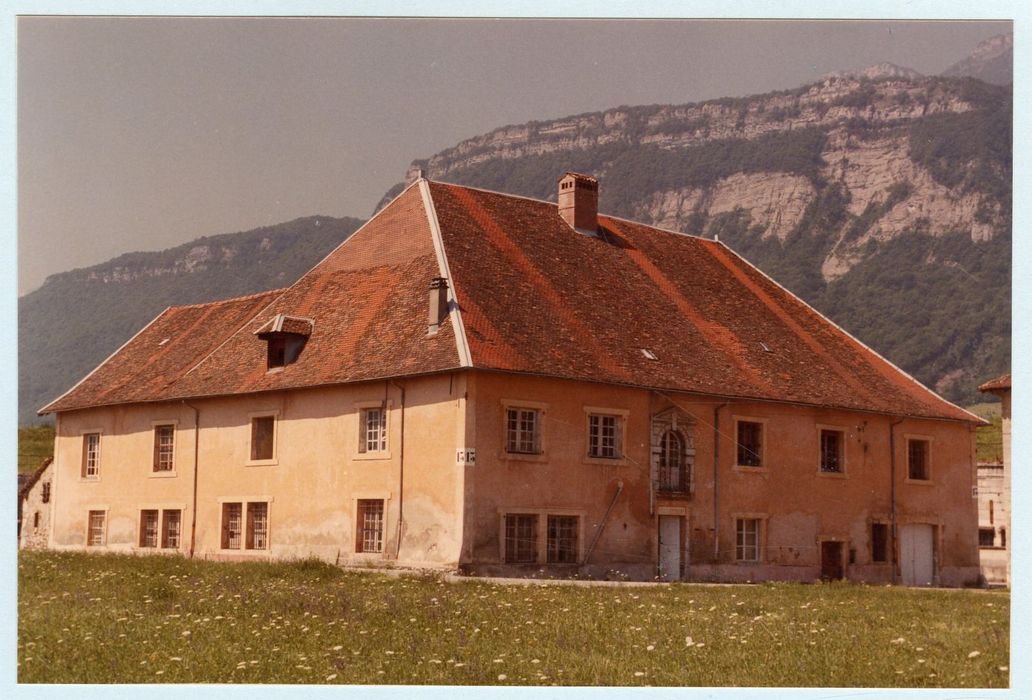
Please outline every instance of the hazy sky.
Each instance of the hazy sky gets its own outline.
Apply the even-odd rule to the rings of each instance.
[[[126,251],[164,249],[200,236],[244,230],[312,214],[366,217],[389,186],[401,180],[408,163],[498,126],[634,104],[677,103],[796,87],[830,72],[888,61],[934,75],[966,55],[981,39],[1011,30],[1010,22],[927,22],[468,20],[221,18],[122,18],[24,17],[18,20],[19,295],[32,290],[49,274],[100,262]]]

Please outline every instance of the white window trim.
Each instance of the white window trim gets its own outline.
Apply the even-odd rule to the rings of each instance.
[[[836,479],[845,479],[849,478],[847,453],[848,429],[841,426],[826,424],[816,424],[817,446],[817,474],[822,477]],[[841,470],[837,472],[824,471],[821,467],[821,435],[822,431],[832,431],[841,433],[841,443],[840,448],[841,452],[840,459]]]
[[[627,434],[630,410],[609,407],[584,406],[585,420],[583,436],[584,436],[584,446],[582,452],[582,463],[589,464],[612,465],[623,466],[631,463],[627,456]],[[590,456],[590,419],[592,415],[607,416],[615,416],[620,418],[620,456],[614,458],[596,457]]]
[[[180,447],[179,432],[179,419],[170,419],[166,420],[151,420],[151,433],[152,449],[156,431],[159,426],[173,426],[173,467],[171,470],[158,471],[154,470],[153,459],[149,473],[149,478],[174,478],[178,476],[177,471],[179,461],[179,445]]]
[[[357,461],[371,461],[390,460],[392,456],[392,446],[393,442],[391,432],[393,423],[392,419],[393,399],[389,399],[385,401],[367,401],[355,402],[357,427],[354,432],[358,433],[361,425],[361,412],[372,408],[385,410],[385,429],[387,436],[387,449],[383,451],[371,451],[361,452],[357,443],[354,448],[353,459]],[[359,441],[365,438],[359,434]]]
[[[769,474],[769,458],[768,447],[769,419],[744,415],[733,415],[732,425],[733,429],[732,438],[732,448],[733,470],[740,473],[759,474]],[[738,427],[740,422],[761,423],[761,443],[760,466],[742,465],[738,463]]]
[[[501,401],[502,408],[501,417],[501,429],[502,443],[498,458],[504,460],[535,462],[548,462],[546,442],[545,422],[549,405],[543,402],[515,399],[503,399]],[[538,414],[538,452],[534,453],[508,452],[508,411],[511,409],[537,410]]]
[[[78,467],[78,480],[81,482],[100,482],[101,478],[104,443],[104,431],[99,428],[92,428],[79,430],[80,440],[80,457]],[[84,447],[85,436],[89,434],[98,434],[97,474],[90,476],[84,475],[85,467],[83,460],[82,451]]]
[[[248,413],[247,427],[248,427],[245,452],[246,456],[244,466],[274,466],[279,464],[278,455],[279,451],[280,414],[280,410],[261,410]],[[253,418],[273,417],[273,446],[271,459],[264,459],[254,460],[250,459],[253,436]]]
[[[550,566],[569,567],[581,563],[586,548],[585,533],[587,511],[583,509],[563,508],[544,508],[498,507],[497,512],[499,533],[498,540],[499,563],[518,566]],[[511,563],[505,562],[505,520],[507,515],[532,515],[537,517],[536,548],[535,562]],[[576,560],[573,564],[551,563],[547,561],[547,553],[548,535],[547,524],[549,515],[560,516],[578,516],[578,527]]]
[[[733,537],[732,548],[735,565],[755,565],[767,563],[767,542],[769,514],[756,512],[736,512],[730,514]],[[738,534],[737,521],[740,520],[751,519],[759,521],[759,530],[757,538],[757,560],[738,560],[737,555],[737,538]]]
[[[929,486],[934,485],[934,466],[932,457],[933,447],[933,438],[928,435],[912,433],[904,433],[903,438],[903,445],[904,483],[911,484]],[[910,477],[909,450],[909,443],[913,440],[927,442],[927,479],[914,479]]]

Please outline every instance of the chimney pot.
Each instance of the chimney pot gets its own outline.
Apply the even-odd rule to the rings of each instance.
[[[436,277],[431,280],[429,294],[428,335],[433,335],[437,333],[444,320],[447,316],[449,311],[448,304],[448,278]]]
[[[593,236],[597,235],[598,225],[598,182],[596,178],[575,172],[567,172],[559,179],[558,200],[558,210],[560,215],[566,223],[579,232]]]

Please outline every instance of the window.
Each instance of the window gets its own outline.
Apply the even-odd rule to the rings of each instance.
[[[1006,534],[1006,528],[1001,527],[999,531],[1000,537],[1000,547],[1005,549],[1007,545]]]
[[[88,518],[87,546],[104,546],[106,541],[105,520],[106,512],[102,510],[89,511]]]
[[[380,499],[359,499],[358,504],[358,535],[356,545],[356,552],[365,553],[378,553],[383,551],[384,513],[384,501]]]
[[[242,503],[223,503],[222,526],[222,549],[240,549],[242,536]]]
[[[158,545],[159,519],[159,514],[158,510],[141,510],[141,516],[139,538],[139,547],[156,548]]]
[[[251,417],[251,461],[266,460],[272,460],[274,456],[274,445],[275,415]]]
[[[505,563],[534,563],[537,559],[537,516],[528,514],[506,514],[505,519]]]
[[[238,549],[259,550],[268,549],[268,504],[264,502],[256,502],[244,503],[223,503],[222,549]],[[180,538],[180,522],[179,511],[166,511],[166,513],[174,512],[174,538],[176,547]],[[246,530],[244,518],[246,504]]]
[[[845,436],[843,431],[830,429],[820,429],[820,471],[826,473],[843,473],[844,460],[843,455]]]
[[[659,475],[659,491],[676,493],[686,491],[687,480],[685,472],[685,453],[683,441],[680,435],[675,430],[666,430],[660,440]]]
[[[506,452],[521,454],[537,454],[541,453],[540,432],[540,411],[536,409],[522,408],[506,408],[506,417],[507,434],[506,443]]]
[[[38,530],[40,525],[41,515],[39,511],[35,511],[33,521],[33,526],[35,530]]]
[[[754,562],[760,560],[760,519],[752,518],[738,518],[736,522],[736,545],[735,556],[737,561],[745,561]]]
[[[578,532],[578,516],[567,516],[549,515],[547,521],[547,563],[576,563]]]
[[[163,510],[163,522],[161,542],[161,547],[165,549],[179,549],[181,538],[181,510]]]
[[[763,423],[743,420],[737,422],[737,465],[741,466],[762,467],[762,439]]]
[[[48,481],[42,483],[42,490],[41,497],[42,503],[46,504],[50,501],[51,493],[51,483]]]
[[[174,425],[159,425],[154,427],[154,449],[153,472],[168,471],[172,471],[174,467]]]
[[[83,435],[83,445],[82,468],[81,474],[83,478],[95,478],[99,476],[100,460],[100,433],[88,433]]]
[[[991,527],[986,528],[979,528],[979,546],[983,548],[991,548],[995,546],[995,529]]]
[[[359,453],[376,452],[386,452],[388,444],[387,419],[387,411],[383,408],[369,408],[360,410],[360,424]]]
[[[282,335],[274,335],[268,338],[267,355],[267,368],[271,369],[287,365],[286,358],[286,338]]]
[[[908,453],[908,478],[912,480],[920,480],[925,481],[930,480],[929,457],[929,441],[924,439],[908,439],[907,443]]]
[[[589,414],[588,456],[593,458],[618,459],[622,457],[621,433],[622,429],[621,416],[615,415]]]
[[[884,523],[872,523],[871,528],[871,561],[877,563],[883,563],[888,562],[888,525]]]

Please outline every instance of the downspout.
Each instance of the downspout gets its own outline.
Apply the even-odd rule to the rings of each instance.
[[[599,539],[617,500],[622,492],[624,485],[622,479],[617,482],[617,489],[609,505],[581,562],[581,565],[586,565]]]
[[[404,473],[404,448],[405,426],[405,388],[392,380],[390,383],[400,390],[400,425],[399,468],[398,493],[398,516],[396,538],[396,546],[395,559],[400,558],[400,553],[403,530],[404,519],[403,515]]]
[[[891,480],[890,501],[890,519],[892,535],[892,583],[898,583],[899,571],[897,512],[896,477],[895,427],[905,421],[901,419],[890,424],[890,476]]]
[[[713,549],[714,564],[719,563],[719,524],[720,520],[719,515],[719,445],[720,441],[719,418],[720,409],[730,404],[728,402],[714,406],[713,431],[714,438],[713,459],[713,528],[714,532]]]
[[[197,513],[198,489],[199,438],[199,409],[183,399],[182,404],[190,408],[194,411],[194,448],[193,471],[192,497],[191,512],[191,527],[189,557],[194,558],[195,552]]]

